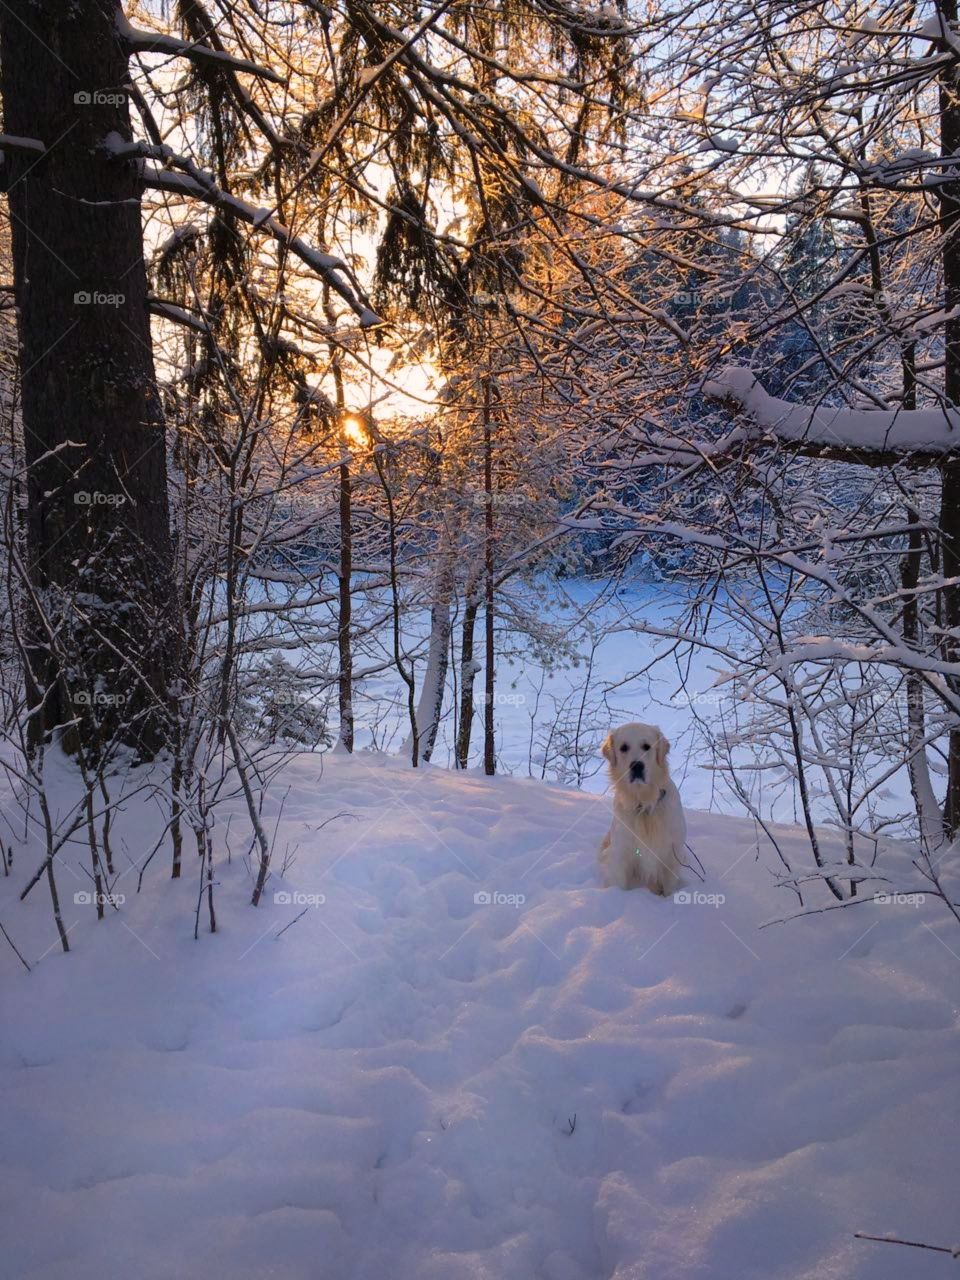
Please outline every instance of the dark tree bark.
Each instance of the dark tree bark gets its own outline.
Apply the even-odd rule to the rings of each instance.
[[[338,646],[339,662],[338,695],[340,726],[339,734],[340,742],[347,752],[353,753],[354,746],[353,680],[352,665],[352,489],[349,462],[344,460],[339,467],[339,506],[340,560],[338,578]],[[345,442],[340,445],[345,450]]]
[[[960,242],[960,183],[953,181],[940,185],[941,209],[942,259],[944,283],[944,306],[947,317],[944,333],[944,394],[948,405],[960,408]],[[942,545],[941,562],[943,575],[947,582],[960,578],[960,463],[952,459],[943,464],[940,521]],[[941,153],[953,157],[960,148],[960,77],[956,63],[951,60],[940,75],[940,103]],[[960,829],[960,725],[950,731],[948,757],[948,777],[945,810],[946,834],[952,839]],[[945,626],[944,657],[949,662],[960,661],[960,586],[946,585],[943,590],[943,610]],[[951,25],[958,20],[958,0],[941,0],[939,7],[943,19]],[[954,691],[960,691],[960,684],[952,680]]]
[[[373,451],[373,460],[385,498],[388,516],[389,570],[391,597],[392,634],[394,664],[406,688],[412,767],[417,768],[420,760],[420,737],[418,727],[415,700],[415,681],[412,666],[408,667],[403,658],[401,631],[401,609],[398,572],[398,524],[395,505],[383,457],[377,449]]]
[[[155,379],[147,303],[137,165],[110,157],[109,136],[130,140],[127,56],[117,34],[117,0],[34,1],[0,8],[0,81],[6,134],[39,139],[46,151],[39,157],[8,149],[2,179],[9,198],[19,328],[24,444],[27,469],[27,574],[34,603],[27,694],[33,709],[33,741],[74,719],[63,740],[67,749],[95,749],[104,736],[118,735],[149,756],[164,742],[172,580],[163,423]]]
[[[493,457],[490,380],[488,376],[484,383],[483,417],[484,451],[485,536],[484,543],[485,601],[485,683],[484,706],[484,771],[487,776],[494,776],[496,767],[494,715],[495,680],[495,641],[494,634],[495,606],[494,561],[494,520]]]
[[[337,624],[339,669],[338,680],[339,744],[350,754],[354,751],[355,729],[353,702],[352,595],[352,482],[347,441],[343,433],[343,425],[346,414],[346,398],[340,350],[332,340],[328,345],[336,396],[337,436],[342,458],[339,470],[339,537],[338,618]],[[335,312],[331,302],[330,287],[326,284],[323,293],[324,312],[332,334],[336,327]]]
[[[457,768],[464,769],[468,768],[474,713],[474,681],[476,673],[474,654],[476,621],[480,600],[474,593],[475,583],[468,587],[462,627],[460,665],[461,678],[459,720],[455,755]]]

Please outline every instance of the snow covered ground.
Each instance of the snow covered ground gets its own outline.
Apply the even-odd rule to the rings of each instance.
[[[156,858],[138,898],[132,869],[115,886],[128,899],[101,924],[73,895],[86,889],[79,848],[58,871],[73,953],[59,954],[42,884],[21,907],[14,902],[34,863],[24,855],[0,886],[0,917],[35,968],[28,975],[0,944],[0,1191],[4,1280],[161,1280],[199,1276],[291,1280],[896,1280],[953,1275],[951,1258],[854,1240],[857,1228],[950,1244],[956,1233],[959,930],[937,903],[869,903],[759,930],[795,902],[773,886],[771,854],[744,820],[691,813],[691,842],[707,871],[687,903],[598,887],[593,854],[608,818],[605,798],[526,780],[420,770],[375,754],[298,758],[272,792],[278,862],[289,862],[255,911],[241,814],[216,830],[218,935],[192,940],[196,877],[172,883]],[[133,806],[122,820],[126,855],[141,859],[163,817]],[[800,835],[781,833],[801,859]]]
[[[688,806],[737,815],[744,812],[743,803],[712,764],[702,728],[717,734],[736,726],[736,692],[720,678],[729,673],[729,661],[700,647],[677,654],[673,643],[643,629],[668,629],[681,623],[688,601],[680,585],[665,582],[612,586],[608,580],[580,578],[541,584],[543,621],[558,630],[580,656],[578,664],[548,666],[537,651],[520,652],[509,662],[501,655],[497,665],[494,713],[498,772],[572,783],[579,776],[580,787],[602,794],[606,788],[606,773],[598,748],[610,726],[632,720],[658,724],[673,745],[672,766]],[[357,744],[378,745],[399,753],[408,729],[405,688],[391,669],[358,683]],[[765,817],[787,824],[803,820],[794,771],[789,768],[753,772],[745,766],[757,763],[750,753],[741,753],[741,781]],[[875,775],[883,777],[882,793],[873,797],[877,820],[914,812],[906,767],[889,774],[895,743],[873,761]],[[433,762],[452,767],[454,758],[455,671],[450,667],[444,713]],[[711,639],[735,652],[754,643],[722,609],[711,622]],[[811,804],[818,821],[836,823],[837,815],[822,778],[811,776]],[[425,649],[429,618],[414,611],[406,618],[408,647]],[[482,760],[482,672],[476,681],[477,704],[471,760]],[[521,648],[523,641],[504,625],[500,646]],[[850,666],[850,686],[861,684],[864,675]],[[589,630],[592,626],[597,643],[592,655]],[[572,740],[577,738],[579,759],[574,763]],[[867,811],[863,808],[857,819],[868,827]],[[937,752],[930,751],[931,765],[937,769]],[[526,607],[536,614],[533,594]]]
[[[662,583],[612,587],[608,580],[576,578],[539,585],[544,601],[529,593],[525,605],[580,655],[576,666],[565,660],[551,666],[503,621],[498,644],[515,652],[509,660],[501,654],[497,666],[494,714],[499,772],[558,780],[575,775],[573,759],[562,760],[559,744],[564,721],[568,736],[579,719],[582,786],[601,794],[607,783],[598,748],[609,725],[637,719],[659,724],[680,751],[688,803],[740,812],[742,807],[687,748],[695,743],[694,718],[711,719],[730,692],[713,688],[721,664],[700,649],[683,662],[688,687],[682,688],[676,664],[668,660],[646,671],[656,653],[671,646],[637,628],[665,626],[683,612],[687,600],[679,586]],[[398,752],[408,732],[405,688],[391,668],[358,684],[356,716],[358,746],[379,745]],[[443,718],[433,762],[453,767],[455,729],[453,718],[458,672],[450,665]],[[407,648],[425,651],[429,630],[429,614],[411,609],[405,619]],[[474,686],[477,703],[471,759],[482,760],[482,671]],[[591,661],[588,626],[594,629],[598,642]],[[781,808],[793,816],[793,787]],[[482,662],[482,636],[477,628],[477,657]],[[416,667],[418,681],[423,678],[423,657]],[[714,626],[718,636],[724,629],[723,619]],[[385,649],[375,656],[389,660]]]

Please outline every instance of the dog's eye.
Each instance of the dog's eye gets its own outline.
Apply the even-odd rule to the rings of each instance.
[[[620,752],[627,752],[629,749],[629,744],[623,743],[620,747]]]
[[[645,752],[646,751],[650,749],[650,744],[646,742],[642,743],[642,748]]]

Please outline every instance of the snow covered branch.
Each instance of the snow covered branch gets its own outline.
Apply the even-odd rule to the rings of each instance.
[[[187,158],[175,154],[169,147],[137,142],[128,142],[112,133],[105,144],[112,155],[119,159],[155,160],[166,167],[161,168],[144,164],[141,171],[145,187],[196,199],[228,211],[238,219],[272,236],[325,281],[349,306],[358,316],[361,327],[368,328],[381,323],[380,317],[369,306],[358,283],[344,260],[315,248],[296,236],[267,209],[257,207],[217,186],[213,178]]]
[[[914,410],[899,409],[883,410],[820,406],[811,407],[774,397],[765,390],[751,369],[741,366],[728,366],[702,387],[707,396],[730,403],[748,415],[759,429],[787,446],[822,456],[835,456],[846,460],[878,465],[891,460],[939,458],[960,449],[960,411],[941,407]]]
[[[182,307],[170,302],[150,296],[147,301],[147,306],[150,313],[159,317],[187,327],[204,334],[210,332],[209,322],[200,316],[194,314]]]
[[[134,28],[120,12],[117,24],[121,40],[130,53],[154,53],[186,57],[192,61],[210,64],[236,71],[242,71],[281,85],[286,83],[286,79],[274,71],[242,58],[238,58],[225,51],[212,48],[197,42],[187,41],[168,35]]]
[[[28,155],[39,156],[45,154],[46,148],[42,142],[34,138],[22,137],[6,134],[0,134],[0,151],[18,153]]]

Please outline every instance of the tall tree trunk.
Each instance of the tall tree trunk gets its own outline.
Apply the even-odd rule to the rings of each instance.
[[[464,769],[468,768],[474,711],[474,684],[477,668],[474,656],[475,629],[480,600],[473,593],[476,584],[468,585],[462,628],[460,665],[461,679],[459,721],[455,755],[457,768]]]
[[[420,761],[420,740],[415,702],[415,680],[411,663],[408,668],[403,656],[401,628],[401,605],[398,574],[398,546],[396,509],[383,457],[376,449],[373,454],[374,464],[383,490],[388,512],[388,546],[394,664],[406,688],[408,717],[410,726],[409,742],[412,767],[417,768]]]
[[[943,822],[930,777],[925,741],[924,684],[916,673],[908,671],[906,677],[908,740],[908,773],[921,836],[925,846],[932,851],[939,847],[943,838]],[[907,519],[911,527],[907,550],[901,560],[901,581],[904,591],[902,626],[904,639],[913,650],[918,647],[920,636],[917,592],[923,547],[919,512],[912,506],[907,506]]]
[[[931,781],[925,742],[924,682],[916,672],[906,671],[908,774],[922,842],[930,851],[940,846],[943,838],[943,818]],[[920,511],[910,503],[905,511],[910,528],[906,552],[901,559],[900,572],[904,595],[902,625],[904,638],[911,648],[917,649],[920,639],[920,615],[917,591],[919,583],[923,549]],[[917,409],[916,347],[911,341],[904,350],[902,360],[904,410]]]
[[[960,238],[960,183],[951,180],[940,185],[944,307],[947,317],[944,336],[945,348],[944,394],[948,405],[960,408]],[[943,465],[940,523],[942,546],[941,562],[943,578],[947,581],[960,578],[960,462],[950,461]],[[952,158],[960,151],[960,79],[956,63],[951,59],[941,72],[940,97],[941,153]],[[949,737],[947,794],[945,808],[945,824],[951,839],[960,830],[960,724],[951,729]],[[945,628],[944,657],[949,662],[960,661],[960,585],[945,585],[943,589],[943,608]],[[957,21],[957,0],[940,0],[939,7],[942,19],[949,25]],[[950,682],[955,691],[960,691],[960,682],[954,679]]]
[[[353,686],[352,671],[352,598],[351,589],[352,567],[352,490],[349,463],[345,459],[339,467],[339,492],[340,558],[338,581],[338,641],[339,663],[338,689],[339,705],[339,746],[346,751],[352,753],[354,746]]]
[[[111,135],[130,140],[127,56],[117,35],[118,0],[38,1],[0,8],[0,81],[7,134],[40,140],[46,151],[39,157],[8,150],[2,168],[11,217],[15,288],[18,312],[27,503],[27,571],[34,605],[27,677],[33,743],[73,719],[63,746],[96,751],[98,738],[116,735],[150,755],[165,741],[172,575],[163,422],[155,378],[146,296],[138,167],[112,158],[106,143]]]
[[[328,347],[336,397],[336,437],[341,453],[339,473],[339,561],[338,584],[338,702],[339,722],[338,749],[350,753],[354,750],[354,732],[352,644],[352,485],[347,441],[343,430],[346,413],[345,389],[340,349],[331,338]],[[324,284],[323,305],[331,335],[336,327],[336,314],[331,300],[329,284]]]
[[[490,390],[489,376],[485,379],[483,411],[484,450],[485,537],[484,542],[485,602],[485,683],[484,706],[484,773],[489,776],[494,775],[496,764],[494,722],[495,666],[494,605],[495,597],[493,540],[494,536],[492,436]]]
[[[425,671],[416,712],[416,721],[419,732],[420,756],[424,762],[429,762],[435,745],[442,711],[448,670],[449,646],[452,627],[450,588],[445,587],[438,574],[437,589],[445,594],[433,601],[430,616],[430,637]],[[413,747],[412,732],[404,743],[404,753],[410,755]]]
[[[430,643],[426,652],[426,667],[421,685],[416,717],[417,730],[420,734],[420,758],[428,761],[433,753],[443,707],[444,693],[447,689],[447,670],[453,625],[452,603],[454,569],[456,565],[456,537],[447,529],[447,543],[436,552],[436,570],[434,574],[433,601],[430,605]],[[410,755],[413,745],[412,734],[403,745],[404,754]]]

